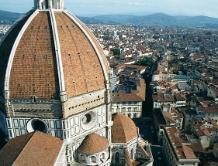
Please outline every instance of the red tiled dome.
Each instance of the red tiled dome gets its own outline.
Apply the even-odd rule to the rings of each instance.
[[[135,138],[139,137],[138,136],[137,128],[134,122],[128,117],[124,115],[120,114],[115,114],[113,118],[112,135],[112,143],[127,143]]]
[[[106,138],[99,135],[95,133],[88,135],[84,140],[78,149],[78,151],[86,154],[90,154],[90,155],[98,153],[104,151],[108,148],[109,144],[108,140]]]
[[[87,27],[74,17],[70,15],[64,11],[54,11],[54,20],[52,20],[51,11],[33,11],[28,14],[15,25],[8,34],[0,46],[0,97],[7,91],[9,91],[9,99],[30,99],[34,96],[40,99],[59,99],[62,86],[64,86],[64,91],[68,97],[72,97],[104,89],[106,85],[105,83],[107,79],[108,67],[107,61],[103,54],[103,51],[93,34],[89,31]],[[56,46],[58,42],[60,46]]]

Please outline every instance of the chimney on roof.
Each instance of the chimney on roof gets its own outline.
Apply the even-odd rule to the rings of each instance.
[[[60,9],[58,10],[64,9],[64,0],[34,0],[34,8],[37,9],[41,10],[56,9]]]

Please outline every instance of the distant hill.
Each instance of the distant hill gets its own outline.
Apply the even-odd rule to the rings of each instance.
[[[0,10],[0,23],[3,24],[10,24],[14,23],[17,19],[23,15],[24,14],[19,13],[15,13],[6,11]]]
[[[213,27],[218,28],[218,18],[214,18],[205,16],[172,16],[161,13],[157,13],[155,14],[147,15],[143,16],[125,15],[103,15],[92,17],[80,17],[80,19],[84,22],[88,24],[112,24],[131,25],[135,25],[156,26],[173,26],[194,27]],[[17,19],[23,15],[24,14],[4,11],[0,10],[0,23],[7,23],[11,24],[17,20]]]
[[[160,13],[156,13],[158,14],[154,14],[143,16],[123,15],[104,15],[92,17],[81,17],[81,18],[84,22],[93,23],[116,24],[138,25],[155,26],[174,26],[193,27],[217,27],[218,29],[218,18],[214,18],[205,16],[172,16]]]

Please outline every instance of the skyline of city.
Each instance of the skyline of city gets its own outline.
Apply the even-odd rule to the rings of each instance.
[[[186,0],[182,1],[178,0],[167,0],[163,1],[155,0],[126,0],[128,1],[121,0],[117,1],[113,0],[100,1],[100,0],[89,1],[83,0],[65,0],[65,7],[69,10],[78,15],[86,16],[90,16],[108,14],[126,14],[141,15],[145,15],[155,13],[165,13],[171,15],[181,15],[194,16],[201,15],[218,18],[218,12],[217,14],[218,6],[218,2],[215,0],[210,0],[206,1],[200,0],[194,0],[190,1]],[[0,10],[4,10],[18,12],[25,12],[29,10],[33,6],[31,1],[27,0],[17,1],[8,0],[7,2],[0,0],[0,6],[1,6]]]

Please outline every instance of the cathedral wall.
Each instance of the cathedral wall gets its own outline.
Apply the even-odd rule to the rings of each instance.
[[[50,101],[41,100],[36,98],[31,99],[33,100],[11,100],[6,104],[8,105],[6,110],[8,118],[9,117],[13,117],[30,118],[35,118],[54,119],[58,119],[62,118],[61,104],[60,102],[56,100]]]
[[[13,118],[6,118],[7,125],[9,137],[10,139],[20,135],[27,134],[28,132],[27,125],[31,123],[32,118],[25,118],[19,117],[15,117]],[[62,128],[62,120],[58,119],[39,119],[44,122],[47,128],[47,133],[57,137],[61,138],[63,133]]]
[[[66,150],[67,157],[68,163],[74,162],[74,160],[73,155],[87,135],[95,132],[96,133],[102,136],[107,138],[107,133],[108,131],[106,127],[107,126],[106,111],[106,105],[102,105],[102,106],[97,107],[88,111],[75,115],[66,119],[64,123],[65,123],[66,145],[67,143]],[[90,117],[86,115],[91,115],[91,119],[87,124],[87,118],[90,118]]]
[[[106,124],[107,124],[106,115],[106,105],[101,105],[103,106],[100,106],[90,110],[77,115],[75,115],[66,119],[51,119],[37,118],[16,117],[6,118],[7,125],[9,136],[9,138],[14,138],[14,137],[28,133],[27,125],[34,119],[38,119],[45,123],[47,129],[47,133],[51,134],[51,135],[66,139],[67,142],[72,142],[72,138],[82,137],[82,135],[87,135],[92,132],[97,131],[101,131],[101,129],[105,128]],[[107,133],[102,131],[101,135],[105,135]],[[86,118],[92,118],[90,119],[86,120],[88,119]]]
[[[93,154],[94,155],[90,155],[83,153],[78,153],[77,156],[78,157],[76,157],[79,162],[80,163],[86,165],[98,165],[100,166],[107,165],[108,162],[110,162],[109,147],[108,149],[99,153]]]
[[[65,137],[67,141],[68,142],[72,142],[72,138],[76,139],[76,138],[84,136],[84,137],[87,135],[96,131],[100,131],[101,129],[105,128],[107,124],[106,113],[106,105],[102,105],[93,109],[88,110],[84,112],[72,116],[64,120],[65,126],[66,135]]]
[[[100,105],[104,104],[106,99],[105,96],[105,94],[106,92],[104,88],[103,90],[97,91],[91,93],[85,94],[75,97],[69,98],[64,104],[63,102],[64,111],[64,115],[62,115],[66,118],[72,115],[77,114],[81,112],[86,111],[93,108],[98,107]]]
[[[112,159],[112,163],[116,164],[119,163],[121,165],[125,165],[125,150],[129,150],[128,151],[130,155],[131,159],[135,159],[136,151],[137,147],[137,143],[138,141],[136,137],[135,139],[134,139],[127,143],[117,143],[113,144],[112,142],[112,151],[113,155]]]

